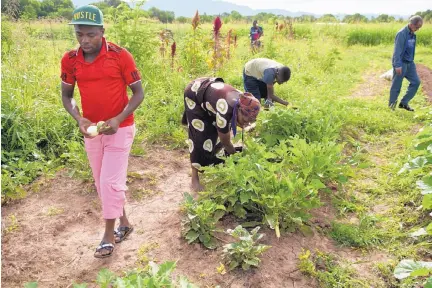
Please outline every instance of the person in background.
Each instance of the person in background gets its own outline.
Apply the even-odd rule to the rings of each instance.
[[[97,7],[89,5],[77,8],[73,13],[73,18],[70,24],[74,26],[75,34],[80,48],[65,53],[61,61],[61,86],[63,106],[71,116],[75,119],[84,138],[85,148],[90,164],[98,194],[102,203],[102,211],[105,222],[105,232],[101,241],[94,254],[95,258],[103,258],[111,256],[114,250],[114,244],[123,241],[133,230],[124,210],[128,159],[135,133],[134,117],[133,113],[144,99],[144,93],[139,72],[135,64],[133,57],[127,50],[107,41],[104,37],[103,14]],[[75,85],[78,84],[82,106],[82,116],[73,97]],[[87,129],[100,121],[104,121],[98,134],[89,133]],[[132,90],[133,96],[128,99],[127,86]],[[120,219],[119,227],[114,231],[116,218]]]
[[[182,120],[182,124],[188,125],[188,141],[192,173],[192,177],[191,188],[195,191],[201,191],[205,188],[200,183],[198,174],[201,167],[218,164],[223,162],[222,156],[234,154],[236,150],[231,141],[231,130],[236,136],[237,126],[244,128],[250,123],[255,122],[260,110],[260,102],[249,93],[244,93],[223,82],[222,78],[213,78],[203,77],[190,82],[184,90],[184,101],[185,109]]]
[[[420,85],[420,80],[417,74],[416,67],[414,61],[416,42],[416,37],[415,32],[419,30],[423,24],[423,19],[417,15],[410,18],[409,24],[400,30],[396,35],[392,60],[393,72],[392,84],[391,85],[389,103],[389,107],[394,110],[400,93],[403,79],[406,78],[410,83],[406,92],[406,93],[400,102],[398,107],[410,111],[414,111],[414,109],[410,107],[408,103],[415,95]]]
[[[274,83],[282,84],[288,81],[291,76],[291,71],[288,67],[273,60],[265,58],[257,58],[247,62],[244,67],[243,74],[244,91],[251,93],[257,100],[265,99],[265,107],[274,106],[273,102],[276,102],[286,106],[290,103],[278,97],[274,93]]]
[[[255,44],[258,47],[262,46],[261,45],[260,40],[259,40],[263,34],[263,29],[262,27],[257,25],[257,20],[255,20],[253,21],[253,25],[250,29],[250,34],[251,44],[252,48]]]

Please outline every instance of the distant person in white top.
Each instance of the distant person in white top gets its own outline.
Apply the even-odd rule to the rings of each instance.
[[[256,58],[246,63],[243,72],[243,82],[245,91],[254,95],[258,100],[265,99],[265,106],[274,106],[273,102],[276,102],[286,106],[290,103],[278,97],[274,93],[274,83],[282,84],[286,82],[290,79],[291,73],[290,69],[286,66],[273,60],[265,58]]]

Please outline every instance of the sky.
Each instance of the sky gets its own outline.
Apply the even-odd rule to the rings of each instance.
[[[432,10],[432,0],[324,0],[242,0],[222,0],[224,1],[247,6],[253,9],[282,9],[294,12],[300,11],[318,14],[352,14],[356,13],[365,14],[386,14],[411,15],[419,11]]]

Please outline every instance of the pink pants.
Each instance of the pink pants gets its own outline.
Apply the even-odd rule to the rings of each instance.
[[[123,210],[125,202],[125,192],[127,188],[126,184],[128,159],[135,133],[135,125],[119,128],[115,134],[111,135],[99,135],[91,139],[85,137],[85,147],[93,174],[97,191],[102,203],[103,219],[115,219],[123,216]]]

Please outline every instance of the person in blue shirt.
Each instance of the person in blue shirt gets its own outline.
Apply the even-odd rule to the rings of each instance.
[[[398,107],[410,111],[415,111],[408,104],[410,100],[414,97],[420,85],[420,80],[417,74],[416,67],[414,61],[416,41],[416,37],[415,32],[419,30],[423,24],[423,19],[417,15],[410,18],[409,24],[403,28],[396,34],[392,61],[393,69],[393,77],[390,92],[389,107],[394,110],[396,106],[398,97],[400,93],[403,79],[406,78],[410,83],[406,93],[400,102]]]
[[[255,20],[253,21],[253,25],[250,29],[250,33],[251,45],[253,45],[255,41],[255,43],[257,43],[258,48],[260,45],[260,38],[263,34],[263,29],[262,27],[257,25],[257,20]]]

